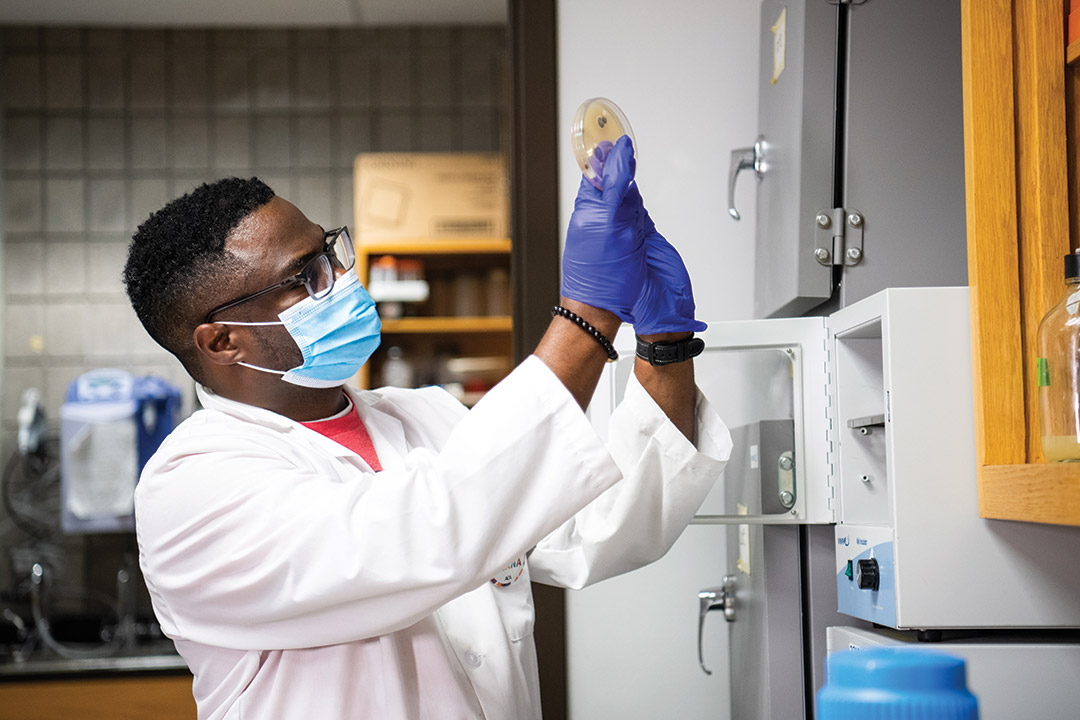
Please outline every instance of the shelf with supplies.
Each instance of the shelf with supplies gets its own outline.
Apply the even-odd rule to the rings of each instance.
[[[382,344],[355,380],[358,387],[442,385],[470,406],[489,388],[511,370],[511,332],[513,327],[509,279],[511,241],[507,238],[421,238],[415,239],[356,242],[357,272],[375,301],[382,321]]]

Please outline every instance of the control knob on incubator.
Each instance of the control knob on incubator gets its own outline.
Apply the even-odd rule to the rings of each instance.
[[[858,588],[863,589],[878,590],[879,584],[879,569],[876,559],[871,558],[858,560],[856,568],[856,581]]]

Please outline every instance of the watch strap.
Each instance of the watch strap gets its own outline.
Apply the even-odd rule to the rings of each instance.
[[[650,343],[636,335],[636,356],[645,360],[655,366],[671,364],[688,360],[701,354],[705,346],[704,341],[690,334],[689,337],[676,341],[666,341]]]

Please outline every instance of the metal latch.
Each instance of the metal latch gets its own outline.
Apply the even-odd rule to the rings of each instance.
[[[699,591],[698,595],[699,599],[698,653],[699,664],[705,675],[712,675],[711,671],[705,666],[703,658],[703,631],[705,619],[708,613],[717,609],[722,610],[725,618],[729,622],[734,622],[736,618],[736,579],[734,575],[727,574],[722,577],[722,586],[709,588]]]
[[[729,172],[728,205],[729,215],[735,220],[740,220],[741,216],[735,206],[735,187],[737,178],[740,172],[745,169],[752,169],[759,182],[763,178],[765,166],[765,142],[763,136],[759,136],[752,147],[739,148],[732,150]]]
[[[818,263],[825,266],[840,265],[856,265],[863,259],[863,231],[865,219],[862,213],[854,209],[835,208],[818,210],[815,216],[815,243],[814,256]]]

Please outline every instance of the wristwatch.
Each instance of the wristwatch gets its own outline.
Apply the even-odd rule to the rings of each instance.
[[[652,365],[656,366],[682,362],[701,354],[705,346],[704,341],[691,335],[689,337],[676,341],[667,341],[652,343],[643,340],[640,336],[636,336],[636,356],[648,361]]]

